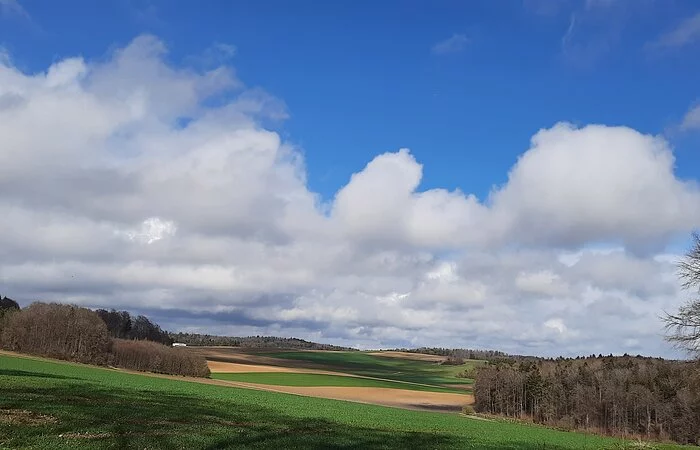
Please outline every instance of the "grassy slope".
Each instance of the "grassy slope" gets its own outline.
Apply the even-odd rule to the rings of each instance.
[[[45,361],[0,355],[0,446],[44,449],[57,448],[193,448],[339,448],[350,449],[393,448],[578,449],[620,448],[621,441],[576,433],[565,433],[538,427],[510,423],[481,421],[453,415],[402,410],[376,406],[164,379],[66,363]],[[2,420],[8,409],[20,409],[55,417],[57,422],[18,426]]]
[[[279,358],[313,362],[324,366],[331,370],[359,375],[402,381],[435,385],[450,384],[470,384],[472,380],[456,378],[456,374],[481,362],[471,361],[459,366],[450,366],[429,362],[372,355],[362,352],[312,352],[294,351],[292,352],[272,352],[263,354]]]
[[[225,380],[283,386],[331,386],[354,387],[375,387],[424,391],[460,393],[467,393],[468,391],[394,381],[386,381],[368,378],[352,377],[337,375],[294,373],[249,372],[247,373],[213,373],[210,378]]]

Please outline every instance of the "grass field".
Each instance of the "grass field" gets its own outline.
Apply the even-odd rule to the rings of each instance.
[[[212,373],[211,378],[232,381],[283,386],[322,386],[357,387],[374,387],[415,390],[420,391],[465,393],[470,391],[445,388],[434,386],[395,381],[389,381],[367,378],[335,375],[297,373],[249,372],[247,373]]]
[[[330,370],[364,376],[401,381],[434,385],[457,384],[470,384],[473,380],[456,378],[456,374],[483,362],[477,361],[470,361],[463,365],[457,366],[442,365],[431,362],[385,357],[370,354],[363,352],[314,352],[292,351],[290,352],[273,352],[257,353],[277,358],[311,362],[321,365]]]
[[[377,406],[212,385],[133,374],[102,368],[0,355],[0,448],[9,447],[45,449],[80,448],[149,449],[298,448],[325,449],[422,448],[537,449],[590,449],[635,447],[622,441],[589,435],[563,432],[532,426],[505,422],[476,420],[456,415],[403,410]]]

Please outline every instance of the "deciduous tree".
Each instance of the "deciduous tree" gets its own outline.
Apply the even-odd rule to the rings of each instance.
[[[680,279],[684,288],[691,292],[695,297],[679,308],[678,312],[674,314],[666,314],[665,319],[667,331],[667,339],[700,358],[700,234],[694,232],[692,247],[678,265]]]

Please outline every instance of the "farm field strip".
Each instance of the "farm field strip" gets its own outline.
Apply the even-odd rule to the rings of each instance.
[[[434,362],[379,356],[363,352],[320,352],[285,351],[281,352],[269,352],[256,354],[277,360],[291,360],[291,364],[299,362],[313,364],[324,369],[387,380],[409,382],[420,384],[438,386],[453,384],[471,384],[472,380],[455,377],[458,373],[480,362],[472,362],[457,366],[442,365]]]
[[[363,378],[381,382],[404,383],[404,389],[427,390],[464,393],[471,390],[472,380],[455,376],[460,372],[482,362],[470,361],[467,365],[451,366],[419,360],[414,360],[387,358],[362,352],[314,351],[277,351],[273,352],[256,349],[243,349],[235,347],[193,347],[189,349],[207,358],[211,373],[229,373],[274,372],[320,374]],[[237,378],[229,378],[250,381],[247,377]]]
[[[427,354],[406,352],[396,351],[378,351],[374,352],[368,352],[367,354],[374,356],[386,357],[403,359],[420,361],[437,363],[445,361],[448,357],[443,356]]]
[[[268,385],[231,381],[232,386],[266,391],[278,393],[292,394],[307,397],[336,400],[371,405],[376,405],[408,410],[429,411],[445,413],[458,413],[464,405],[473,403],[473,397],[468,394],[460,394],[444,392],[422,391],[377,387],[312,386],[296,386]]]
[[[412,383],[355,376],[346,376],[338,375],[279,372],[258,373],[254,372],[246,373],[219,373],[213,372],[210,378],[222,380],[284,386],[292,386],[315,387],[319,386],[352,387],[362,388],[367,387],[373,387],[421,391],[463,393],[465,391],[435,386]]]
[[[497,421],[470,420],[459,415],[405,410],[372,405],[181,381],[176,379],[140,375],[104,368],[10,356],[0,354],[0,447],[43,448],[149,448],[153,449],[184,448],[192,449],[207,448],[468,448],[492,450],[506,448],[523,450],[545,448],[560,450],[573,449],[636,448],[636,444],[599,436],[563,432],[530,425]],[[654,445],[646,448],[681,448],[673,445]],[[413,391],[414,394],[435,394]]]
[[[356,375],[324,370],[277,366],[246,363],[242,363],[226,362],[214,360],[208,360],[207,363],[211,372],[216,373],[293,373],[334,375],[350,377],[356,377]]]

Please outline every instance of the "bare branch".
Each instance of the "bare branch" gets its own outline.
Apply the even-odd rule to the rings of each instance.
[[[693,233],[693,245],[684,258],[678,263],[679,275],[682,282],[683,288],[688,289],[696,288],[700,293],[700,235],[697,233]]]
[[[680,307],[677,314],[665,313],[664,321],[667,334],[666,339],[678,347],[700,357],[700,298]],[[692,234],[693,245],[685,256],[678,264],[678,273],[684,289],[700,292],[700,236],[697,232]]]

